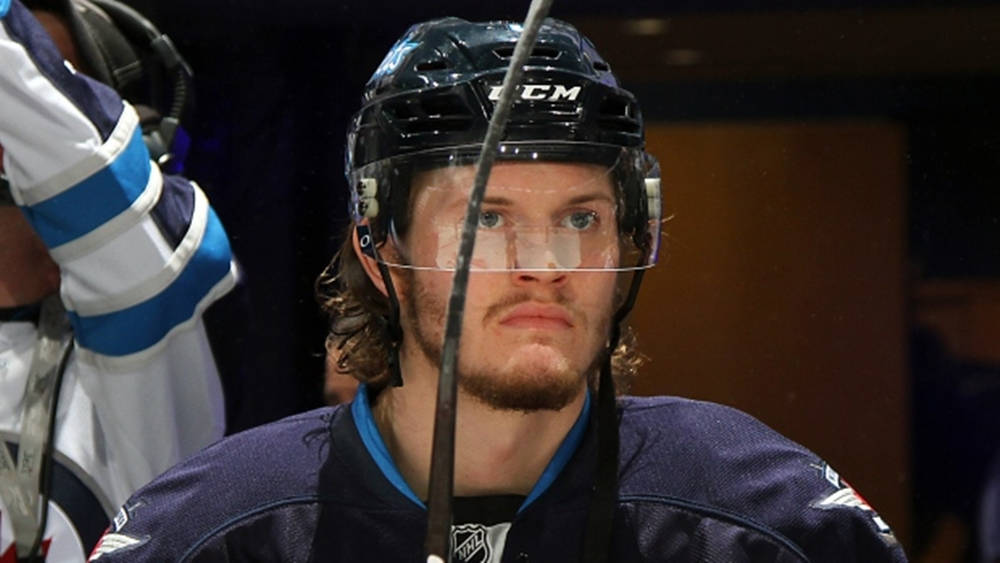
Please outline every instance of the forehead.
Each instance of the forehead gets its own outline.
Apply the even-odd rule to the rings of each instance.
[[[522,203],[536,205],[546,202],[557,204],[562,201],[575,199],[582,195],[612,199],[614,194],[611,176],[606,166],[589,163],[563,162],[498,162],[493,166],[486,190],[485,199],[498,198],[510,199],[512,203]],[[463,165],[422,171],[415,174],[412,181],[413,195],[417,204],[447,205],[453,201],[466,201],[473,185],[476,167],[472,165]],[[520,199],[530,196],[530,200]]]

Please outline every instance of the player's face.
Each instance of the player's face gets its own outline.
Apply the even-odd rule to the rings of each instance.
[[[614,190],[603,166],[568,163],[505,163],[495,165],[484,200],[467,296],[459,357],[459,387],[470,395],[496,408],[528,411],[561,408],[585,389],[587,377],[594,370],[607,338],[615,294],[616,273],[596,269],[617,265],[617,232]],[[413,264],[441,263],[443,226],[462,225],[474,169],[468,166],[441,172],[420,174],[415,184],[433,186],[437,189],[418,189],[412,197],[412,221],[403,243]],[[401,276],[405,345],[415,345],[436,366],[440,365],[446,311],[453,275],[450,271],[396,270]],[[475,271],[484,264],[504,264],[514,268],[508,271]],[[556,265],[569,260],[574,271],[556,269]]]

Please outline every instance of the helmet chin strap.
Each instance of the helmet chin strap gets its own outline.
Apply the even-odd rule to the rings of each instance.
[[[400,323],[400,307],[397,295],[387,266],[381,261],[377,260],[378,268],[386,289],[390,303],[390,312],[388,318],[384,320],[389,338],[389,343],[391,348],[389,360],[390,382],[392,386],[399,387],[403,386],[400,364],[400,351],[403,335]]]
[[[389,317],[380,319],[388,335],[390,348],[389,356],[390,384],[398,388],[403,385],[399,355],[403,337],[400,321],[400,306],[397,294],[388,267],[380,257],[374,243],[370,228],[367,224],[358,224],[356,228],[357,239],[363,253],[374,259],[385,287],[390,304]]]
[[[634,274],[625,300],[614,316],[599,378],[595,420],[598,442],[597,463],[594,478],[594,487],[583,541],[582,562],[587,563],[603,563],[609,559],[614,517],[617,505],[619,445],[618,417],[612,367],[612,356],[619,343],[622,324],[634,305],[645,270],[637,270]]]

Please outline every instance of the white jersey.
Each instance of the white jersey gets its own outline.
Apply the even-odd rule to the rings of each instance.
[[[84,561],[117,508],[132,492],[167,468],[224,435],[223,392],[201,319],[204,309],[234,286],[236,270],[224,230],[201,189],[183,178],[162,175],[149,158],[135,111],[110,89],[79,74],[63,60],[33,17],[17,0],[0,0],[0,145],[4,147],[3,164],[13,196],[61,269],[61,298],[73,327],[73,345],[58,393],[48,521],[42,546],[50,561]],[[32,322],[0,322],[0,446],[16,453],[20,434],[26,385],[37,334]],[[7,508],[0,499],[0,562],[14,561],[14,540]]]

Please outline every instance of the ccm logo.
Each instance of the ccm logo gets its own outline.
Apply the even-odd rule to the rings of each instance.
[[[581,90],[581,86],[567,87],[563,85],[553,84],[525,84],[520,87],[520,98],[524,100],[530,100],[559,101],[561,100],[572,101],[576,100]],[[490,101],[495,101],[499,100],[502,87],[498,85],[491,87],[488,97]]]

